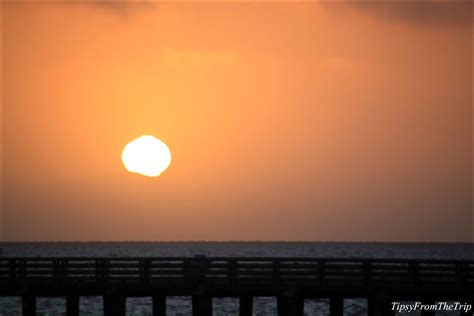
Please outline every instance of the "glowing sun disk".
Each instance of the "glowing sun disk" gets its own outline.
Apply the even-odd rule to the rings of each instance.
[[[167,169],[171,162],[171,153],[168,147],[165,143],[153,136],[149,135],[144,135],[127,144],[123,150],[122,155],[122,161],[126,169],[130,172],[152,177],[158,176]]]

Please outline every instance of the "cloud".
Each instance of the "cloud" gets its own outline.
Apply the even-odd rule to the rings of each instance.
[[[403,2],[388,1],[384,2],[362,2],[340,3],[335,6],[341,5],[348,8],[373,15],[378,18],[389,19],[402,22],[434,27],[447,26],[471,26],[471,8],[472,4],[471,1],[452,1],[448,2],[430,1],[411,1]],[[332,7],[328,3],[326,7]]]
[[[105,10],[124,16],[130,13],[130,11],[138,9],[146,9],[154,7],[154,3],[150,2],[126,1],[117,1],[109,0],[103,1],[95,1],[86,4],[96,8]]]
[[[156,3],[154,3],[151,1],[146,1],[130,0],[126,1],[108,0],[96,0],[84,1],[74,0],[64,1],[59,0],[50,2],[56,5],[60,5],[65,7],[78,6],[89,9],[94,10],[99,10],[103,11],[122,17],[126,17],[130,15],[133,11],[154,8]]]

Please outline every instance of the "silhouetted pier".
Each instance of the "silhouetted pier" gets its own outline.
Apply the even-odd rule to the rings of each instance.
[[[343,315],[344,298],[368,298],[368,315],[386,316],[394,313],[391,309],[391,301],[419,301],[425,303],[450,300],[468,303],[474,303],[474,261],[450,260],[418,260],[335,258],[273,258],[195,257],[126,258],[20,258],[0,258],[0,296],[22,296],[23,316],[36,315],[36,297],[66,297],[67,315],[79,315],[79,296],[103,296],[104,315],[125,316],[126,297],[152,297],[153,315],[166,315],[166,296],[191,296],[193,315],[205,316],[212,315],[212,297],[240,297],[240,316],[252,315],[252,304],[254,296],[276,296],[278,315],[303,316],[304,298],[329,298],[330,316]],[[421,315],[434,315],[433,311],[426,311]]]

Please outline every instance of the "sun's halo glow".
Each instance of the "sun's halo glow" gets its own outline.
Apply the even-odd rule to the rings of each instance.
[[[122,152],[122,161],[125,167],[129,172],[136,173],[146,176],[153,177],[159,176],[164,171],[167,169],[171,162],[171,153],[167,145],[156,137],[149,135],[143,135],[133,140],[125,146]]]

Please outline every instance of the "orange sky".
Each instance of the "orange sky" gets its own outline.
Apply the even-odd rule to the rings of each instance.
[[[472,10],[469,3],[443,4],[239,3],[29,3],[3,3],[2,43],[3,147],[3,240],[233,240],[468,241],[472,233],[472,77]],[[153,134],[167,143],[173,154],[172,166],[158,178],[148,178],[126,172],[119,157],[126,143],[142,134]]]

